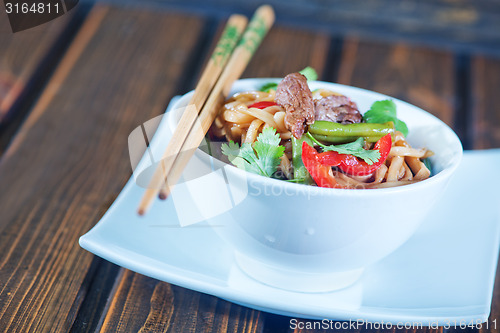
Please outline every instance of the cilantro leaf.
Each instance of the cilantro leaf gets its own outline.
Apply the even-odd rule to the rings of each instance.
[[[285,147],[279,145],[280,141],[281,141],[280,137],[276,132],[274,128],[269,128],[264,130],[257,138],[257,140],[254,144],[254,148],[257,154],[259,160],[258,163],[263,171],[264,171],[270,176],[275,172],[280,163],[280,158],[284,153]]]
[[[278,85],[278,84],[274,82],[270,82],[261,86],[258,90],[264,92],[269,92],[271,90],[276,90]]]
[[[275,129],[271,127],[267,127],[269,128],[266,128],[258,135],[257,140],[255,144],[259,143],[260,144],[266,144],[274,146],[278,146],[280,144],[281,140],[279,134],[277,134]]]
[[[314,81],[318,79],[318,76],[316,72],[312,67],[308,66],[307,67],[300,71],[298,72],[301,74],[305,76],[308,81]]]
[[[366,150],[363,148],[364,144],[364,139],[361,137],[355,141],[350,143],[338,145],[333,145],[327,146],[322,149],[325,151],[335,151],[341,154],[349,154],[357,157],[363,159],[366,163],[370,165],[378,161],[381,155],[379,150]]]
[[[222,148],[222,153],[227,156],[230,162],[239,168],[250,172],[259,173],[260,175],[260,170],[256,164],[251,162],[254,161],[253,150],[250,144],[245,144],[240,148],[238,144],[230,140],[229,144],[223,144],[221,148]]]
[[[229,161],[231,161],[238,157],[240,150],[239,144],[238,144],[233,141],[231,141],[227,144],[225,143],[221,145],[222,153],[228,157]]]
[[[392,100],[383,100],[374,102],[369,110],[363,115],[363,119],[368,123],[383,123],[391,121],[394,123],[396,130],[401,132],[405,137],[408,135],[408,128],[406,124],[402,121],[397,118],[396,105]]]
[[[324,151],[334,151],[340,154],[349,154],[362,159],[369,165],[371,165],[379,161],[381,155],[379,150],[364,150],[364,140],[361,136],[355,141],[347,144],[331,145],[328,146],[324,145],[318,141],[308,132],[309,137],[311,137],[314,142],[322,147]]]
[[[366,115],[369,115],[373,117],[395,117],[397,116],[395,103],[391,100],[380,100],[382,101],[377,101],[373,103],[369,111],[367,111]]]
[[[227,156],[230,162],[239,168],[244,170],[268,177],[271,177],[276,171],[280,163],[280,158],[284,153],[285,147],[280,145],[281,140],[275,129],[270,127],[263,130],[261,134],[257,137],[257,141],[255,142],[253,148],[250,143],[243,143],[240,149],[238,144],[231,141],[227,144],[222,144],[222,153]]]

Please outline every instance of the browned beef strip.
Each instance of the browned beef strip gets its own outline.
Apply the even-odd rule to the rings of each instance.
[[[283,107],[286,112],[284,121],[286,126],[295,138],[299,139],[305,131],[305,126],[313,123],[315,119],[314,114],[314,105],[311,92],[308,86],[306,77],[299,73],[293,73],[286,76],[278,85],[276,92],[275,102]]]
[[[356,104],[347,97],[342,95],[329,95],[331,96],[324,97],[319,100],[315,100],[315,119],[335,122],[343,124],[354,123],[358,123],[362,121],[362,116],[359,111]]]

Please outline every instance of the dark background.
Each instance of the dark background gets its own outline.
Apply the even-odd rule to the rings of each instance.
[[[427,45],[437,48],[450,48],[466,53],[473,52],[487,54],[500,57],[500,0],[270,0],[266,1],[254,0],[239,1],[225,0],[111,0],[107,3],[126,4],[132,6],[148,6],[160,8],[176,9],[181,12],[196,13],[220,19],[236,12],[249,15],[261,4],[268,3],[275,8],[278,24],[341,34],[353,34],[372,39],[393,41],[403,39],[408,42]],[[94,2],[90,0],[81,0],[79,4],[84,5]]]

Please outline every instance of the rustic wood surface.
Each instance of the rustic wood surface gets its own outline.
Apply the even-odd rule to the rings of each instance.
[[[241,78],[252,77],[282,77],[291,72],[298,71],[308,66],[312,66],[320,73],[322,73],[326,65],[327,52],[330,45],[330,40],[326,35],[320,34],[314,34],[292,29],[287,29],[277,26],[272,28],[261,46],[257,51],[246,70],[243,74]],[[293,53],[293,57],[289,56]]]
[[[472,112],[467,120],[470,124],[470,135],[473,141],[472,148],[477,149],[500,147],[500,98],[499,94],[500,80],[500,61],[497,59],[490,59],[483,57],[475,57],[472,61],[472,75],[470,109]]]
[[[452,53],[435,51],[429,49],[413,47],[401,43],[397,44],[366,42],[361,42],[357,39],[351,38],[344,43],[338,78],[339,83],[355,86],[389,95],[409,102],[434,114],[451,126],[453,125],[455,87],[454,74],[454,58]]]
[[[43,25],[15,34],[11,32],[5,12],[1,11],[0,16],[0,137],[0,155],[2,154],[13,135],[22,122],[23,118],[29,111],[30,105],[37,96],[45,83],[48,76],[56,65],[60,57],[69,36],[73,33],[74,27],[78,21],[75,17],[76,11]]]
[[[277,23],[287,26],[326,31],[336,34],[357,34],[366,39],[374,39],[395,42],[403,41],[421,45],[431,45],[437,48],[452,48],[470,52],[486,52],[500,57],[500,2],[493,0],[364,0],[317,0],[313,1],[295,0],[267,0],[278,12]],[[208,2],[204,0],[154,0],[155,5],[182,10],[189,12],[207,13],[218,16],[228,15],[234,12],[239,12],[248,15],[262,2],[258,0],[235,1],[231,0],[212,0]],[[121,0],[119,1],[133,3],[135,0]]]
[[[118,284],[102,327],[102,332],[239,332],[251,333],[263,331],[263,322],[261,318],[266,314],[230,303],[219,298],[189,290],[150,278],[127,270],[123,270],[117,281]]]
[[[17,132],[11,130],[2,136],[9,146],[0,159],[0,330],[8,332],[88,331],[125,332],[324,332],[320,330],[290,330],[288,318],[250,309],[210,296],[153,279],[116,266],[81,249],[77,239],[96,223],[112,203],[131,174],[126,146],[128,134],[138,125],[161,113],[172,96],[192,89],[222,25],[222,20],[166,11],[103,5],[95,5],[74,38],[68,37],[69,50],[57,61],[57,66],[46,86],[40,89],[40,96]],[[455,129],[468,149],[500,147],[500,114],[499,109],[500,59],[402,43],[374,42],[361,38],[300,30],[278,25],[272,29],[242,77],[279,77],[309,65],[316,68],[322,79],[361,87],[397,97],[430,111]],[[16,34],[8,37],[7,47],[0,49],[0,69],[5,68],[23,82],[31,81],[41,60],[54,47],[71,17],[30,30],[29,38]],[[498,274],[490,319],[497,319],[500,314],[500,278]],[[36,51],[27,50],[34,40],[44,40]],[[0,44],[7,37],[1,33]],[[418,331],[444,331],[426,329]]]
[[[10,27],[5,12],[2,11],[0,15],[0,54],[0,123],[11,110],[21,95],[40,68],[61,35],[67,27],[72,18],[71,14],[59,18],[44,25],[39,26],[21,33],[16,34],[10,33]]]

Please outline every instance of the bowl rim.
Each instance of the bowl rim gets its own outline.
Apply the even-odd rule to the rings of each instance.
[[[316,80],[309,82],[312,86],[319,85],[328,85],[332,87],[340,87],[344,89],[356,91],[365,94],[376,96],[378,100],[383,99],[391,99],[423,114],[442,127],[450,136],[454,142],[453,157],[451,163],[447,167],[425,180],[410,184],[394,187],[371,189],[348,189],[326,188],[304,184],[294,183],[255,174],[238,168],[232,164],[228,164],[212,156],[198,148],[196,150],[196,154],[204,160],[210,162],[210,158],[223,164],[226,170],[236,175],[246,177],[247,182],[259,183],[280,186],[286,189],[295,190],[296,193],[310,194],[314,191],[315,195],[346,196],[356,196],[367,197],[385,194],[396,194],[415,190],[419,190],[424,187],[428,187],[447,180],[454,173],[461,161],[463,156],[463,147],[461,142],[456,133],[445,123],[440,119],[432,114],[414,105],[394,97],[362,88],[336,83]],[[265,82],[279,82],[283,78],[244,78],[234,82],[228,95],[241,91],[250,91],[238,89],[238,85],[246,84],[261,85]],[[193,90],[181,96],[174,104],[170,110],[178,108],[180,104],[187,102],[194,92]],[[171,116],[169,125],[175,126],[179,120]]]

